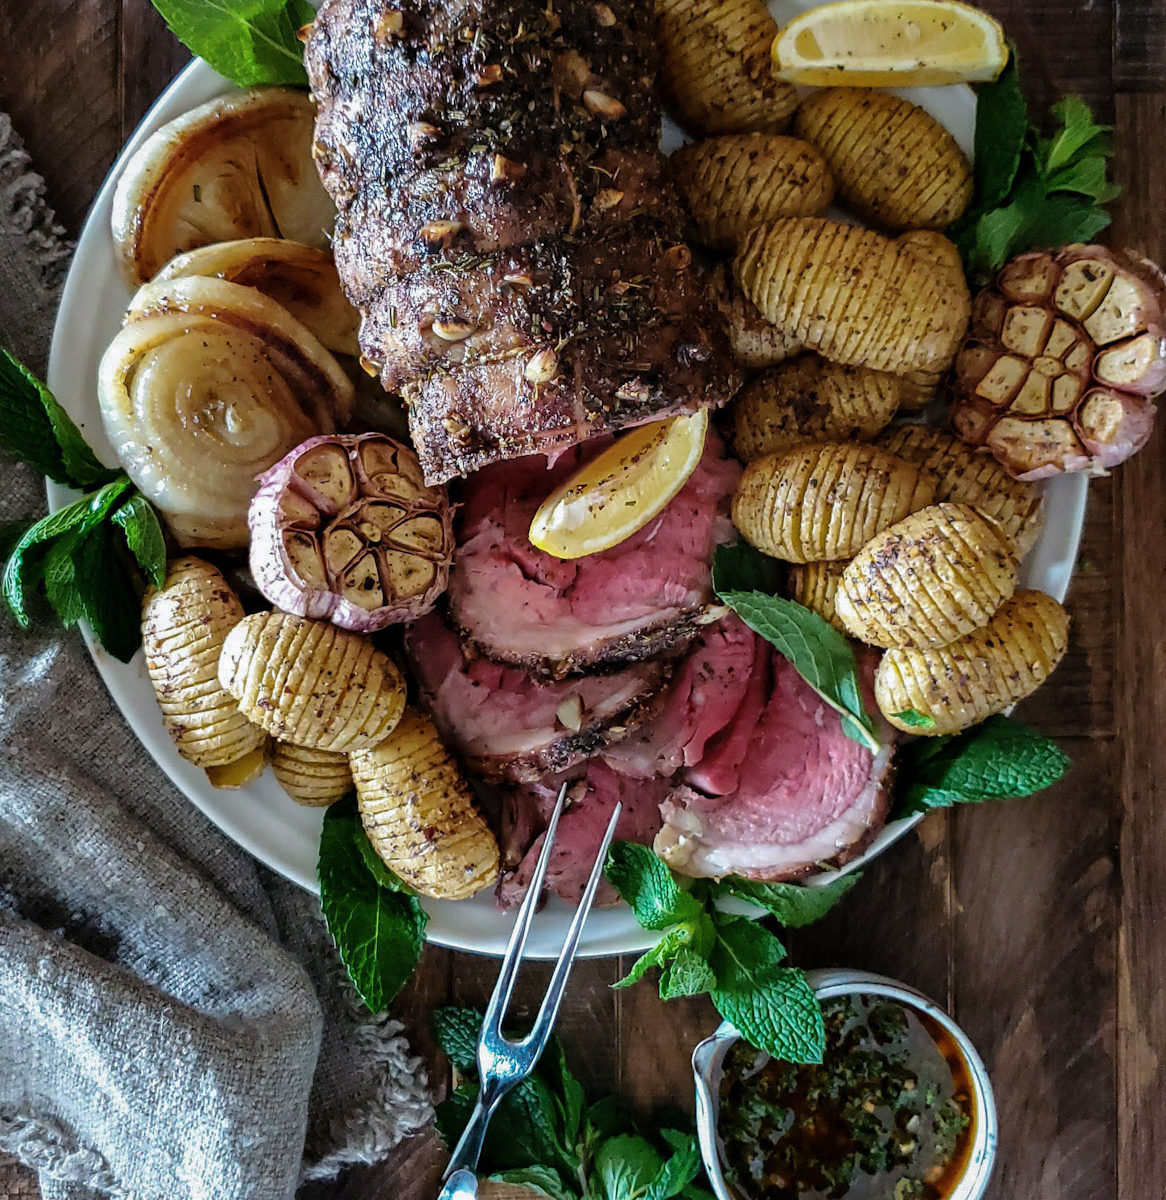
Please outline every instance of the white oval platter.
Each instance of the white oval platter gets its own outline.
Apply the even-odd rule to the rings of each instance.
[[[118,330],[131,294],[118,271],[110,230],[110,211],[114,185],[127,158],[155,129],[199,104],[235,89],[199,59],[181,72],[156,101],[126,145],[97,196],[83,228],[63,292],[52,343],[48,374],[49,387],[79,425],[100,457],[111,463],[116,460],[102,429],[95,389],[98,360]],[[268,773],[246,788],[231,792],[211,787],[203,771],[182,760],[165,732],[141,654],[126,666],[103,652],[85,629],[86,644],[113,699],[149,753],[175,786],[228,836],[267,865],[307,889],[316,890],[316,850],[323,812],[295,804]],[[1082,476],[1067,476],[1046,483],[1047,521],[1040,539],[1024,566],[1024,582],[1063,600],[1072,572],[1083,522],[1087,482]],[[427,901],[429,941],[456,949],[498,956],[504,950],[514,916],[498,911],[489,893],[466,902]],[[584,932],[581,953],[590,958],[640,952],[655,941],[655,935],[641,929],[623,905],[594,910]],[[970,87],[909,89],[899,93],[928,109],[971,154],[976,101]],[[532,927],[527,953],[535,957],[556,957],[573,909],[553,897]],[[855,870],[888,847],[915,824],[913,819],[891,822],[863,855],[844,869]],[[777,0],[769,5],[779,23],[815,5],[797,0]],[[669,152],[682,142],[680,131],[666,120],[661,145]],[[49,484],[49,503],[55,509],[73,498],[67,489]],[[813,882],[825,882],[835,875],[827,873]]]

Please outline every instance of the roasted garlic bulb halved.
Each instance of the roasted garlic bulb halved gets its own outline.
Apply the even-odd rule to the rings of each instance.
[[[159,128],[131,157],[115,189],[112,210],[112,232],[125,277],[132,286],[150,280],[174,255],[204,245],[248,237],[281,237],[321,248],[326,247],[335,221],[335,207],[321,183],[311,155],[316,107],[305,91],[263,87],[219,98],[198,107]]]
[[[472,789],[439,736],[431,718],[422,709],[409,708],[389,737],[372,749],[352,753],[350,758],[362,823],[374,849],[394,873],[420,893],[433,898],[464,899],[492,884],[498,875],[499,849],[495,838],[479,810]]]
[[[258,755],[259,764],[267,734],[247,719],[232,696],[220,686],[217,673],[220,652],[229,632],[245,617],[243,607],[221,573],[213,565],[189,555],[169,561],[163,588],[148,591],[143,602],[142,635],[146,665],[166,726],[180,755],[195,765],[210,769],[225,768]]]
[[[258,486],[257,476],[306,438],[335,428],[349,415],[354,389],[334,358],[285,308],[253,289],[215,278],[189,277],[145,285],[134,297],[123,329],[109,346],[99,366],[98,391],[105,430],[127,474],[164,516],[180,545],[236,549],[248,543],[247,507]]]
[[[358,333],[360,317],[344,295],[330,251],[281,238],[257,237],[222,242],[201,247],[171,259],[154,277],[155,282],[193,276],[217,278],[256,289],[283,306],[318,338],[331,353],[355,358],[359,356]]]
[[[1150,437],[1156,415],[1152,398],[1166,389],[1166,276],[1157,266],[1128,252],[1079,245],[1021,255],[1003,268],[993,285],[976,296],[969,335],[960,350],[953,375],[952,425],[969,444],[987,450],[1016,478],[1029,481],[1076,470],[1101,475],[1140,449]]]
[[[265,474],[249,510],[251,571],[261,591],[277,607],[298,615],[329,620],[345,628],[367,633],[426,613],[446,587],[454,548],[452,514],[443,488],[426,486],[418,459],[410,448],[379,433],[323,436],[302,443]]]
[[[218,664],[218,683],[238,701],[241,712],[279,740],[313,749],[340,752],[373,748],[393,731],[405,707],[405,683],[397,666],[366,639],[325,622],[313,622],[278,611],[249,615],[228,633]]]

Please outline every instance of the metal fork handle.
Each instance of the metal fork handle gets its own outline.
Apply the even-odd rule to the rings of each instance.
[[[453,1151],[445,1173],[446,1179],[459,1169],[475,1170],[479,1161],[488,1125],[502,1099],[519,1080],[507,1081],[493,1079],[482,1080],[482,1085],[464,1131]]]

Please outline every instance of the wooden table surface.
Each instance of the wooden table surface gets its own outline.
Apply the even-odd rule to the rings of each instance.
[[[1151,445],[1112,478],[1092,483],[1085,538],[1069,601],[1073,622],[1070,654],[1050,683],[1022,712],[1025,719],[1059,739],[1075,763],[1061,786],[1030,801],[932,816],[875,864],[836,914],[795,941],[796,960],[805,966],[841,964],[875,970],[913,983],[947,1004],[978,1045],[991,1071],[1000,1110],[1002,1141],[992,1200],[1160,1200],[1166,1196],[1166,1095],[1158,1060],[1166,1048],[1166,788],[1166,574],[1166,424],[1163,420]],[[1,0],[0,109],[8,110],[45,178],[60,219],[74,234],[110,163],[152,99],[188,57],[144,0]],[[1124,189],[1112,238],[1166,263],[1166,13],[1160,0],[990,0],[1020,48],[1030,101],[1042,106],[1066,91],[1080,92],[1115,129],[1118,177]],[[646,1111],[658,1103],[691,1105],[690,1049],[718,1020],[704,999],[662,1005],[649,983],[616,992],[609,988],[628,963],[601,960],[578,965],[559,1025],[573,1064],[593,1091],[618,1089]],[[447,1002],[482,1004],[493,983],[492,961],[431,948],[398,1008],[440,1087],[447,1076],[424,1028],[428,1009]],[[402,1146],[389,1162],[309,1193],[353,1200],[431,1200],[440,1155],[431,1137]],[[0,1198],[37,1194],[25,1171],[0,1163]],[[536,968],[522,982],[523,1003],[537,1003],[547,972]]]

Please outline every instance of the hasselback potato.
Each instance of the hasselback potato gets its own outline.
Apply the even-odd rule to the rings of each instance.
[[[973,183],[970,164],[949,132],[925,110],[888,92],[867,88],[833,87],[812,91],[800,105],[794,117],[794,132],[819,149],[837,183],[840,200],[860,217],[889,229],[942,229],[962,215],[971,200]]]
[[[778,27],[761,0],[654,0],[660,59],[659,79],[667,102],[687,129],[702,135],[753,131],[780,133],[798,103],[794,87],[775,78],[769,52]]]
[[[374,849],[396,875],[424,896],[463,900],[495,882],[500,857],[497,842],[477,807],[473,792],[447,748],[443,745],[431,718],[419,708],[409,708],[391,735],[373,749],[354,752],[350,757],[362,822]]]
[[[872,538],[845,569],[835,600],[837,615],[850,634],[871,645],[928,647],[945,645],[986,624],[1017,586],[1018,560],[1013,546],[998,527],[969,505],[940,503],[914,513]]]
[[[219,665],[219,680],[248,717],[279,740],[315,749],[341,752],[374,747],[392,732],[404,709],[406,685],[394,663],[366,639],[325,622],[311,621],[277,611],[251,615],[235,626],[224,643]]]
[[[944,647],[925,649],[895,649],[886,651],[876,672],[875,691],[878,706],[891,725],[907,732],[935,736],[958,732],[1010,707],[1042,685],[1059,663],[1067,647],[1069,617],[1061,605],[1041,591],[1018,590],[985,626]],[[926,727],[898,715],[912,710],[934,723]]]
[[[966,288],[958,287],[948,271],[875,232],[823,218],[784,218],[748,233],[733,264],[740,287],[764,317],[785,334],[835,361],[898,373],[947,369],[967,325],[969,310]]]
[[[275,742],[272,747],[270,759],[274,776],[284,790],[298,803],[308,807],[325,807],[341,798],[354,787],[348,754],[314,749],[283,742]]]
[[[669,160],[673,176],[692,216],[698,241],[713,249],[733,251],[748,230],[783,216],[824,215],[833,196],[834,184],[820,154],[807,143],[794,138],[758,133],[718,136],[678,149]]]
[[[878,437],[877,445],[934,475],[937,481],[936,500],[969,504],[996,523],[1012,541],[1021,557],[1033,546],[1043,524],[1043,504],[1040,491],[1036,485],[1015,480],[990,456],[976,452],[959,439],[942,430],[922,425],[903,425],[889,428]]]
[[[213,565],[189,555],[169,561],[162,589],[151,589],[143,599],[142,634],[147,669],[163,715],[163,722],[183,758],[203,768],[221,768],[235,763],[258,751],[260,755],[267,735],[242,714],[234,698],[218,684],[217,668],[221,649],[230,631],[244,618],[243,606],[222,575]]]
[[[748,542],[766,554],[798,563],[852,558],[876,533],[934,501],[934,479],[910,464],[869,444],[833,442],[808,444],[783,453],[767,455],[746,466],[734,496],[732,512],[734,524]]]
[[[805,354],[760,373],[744,386],[730,404],[728,415],[730,439],[737,455],[746,461],[809,441],[869,440],[891,421],[899,402],[901,382],[896,376],[864,368],[832,363],[814,354]]]
[[[845,559],[835,561],[813,562],[795,565],[790,569],[788,583],[788,594],[790,598],[819,615],[836,629],[845,634],[849,632],[843,624],[837,614],[835,600],[841,577],[849,561]]]

